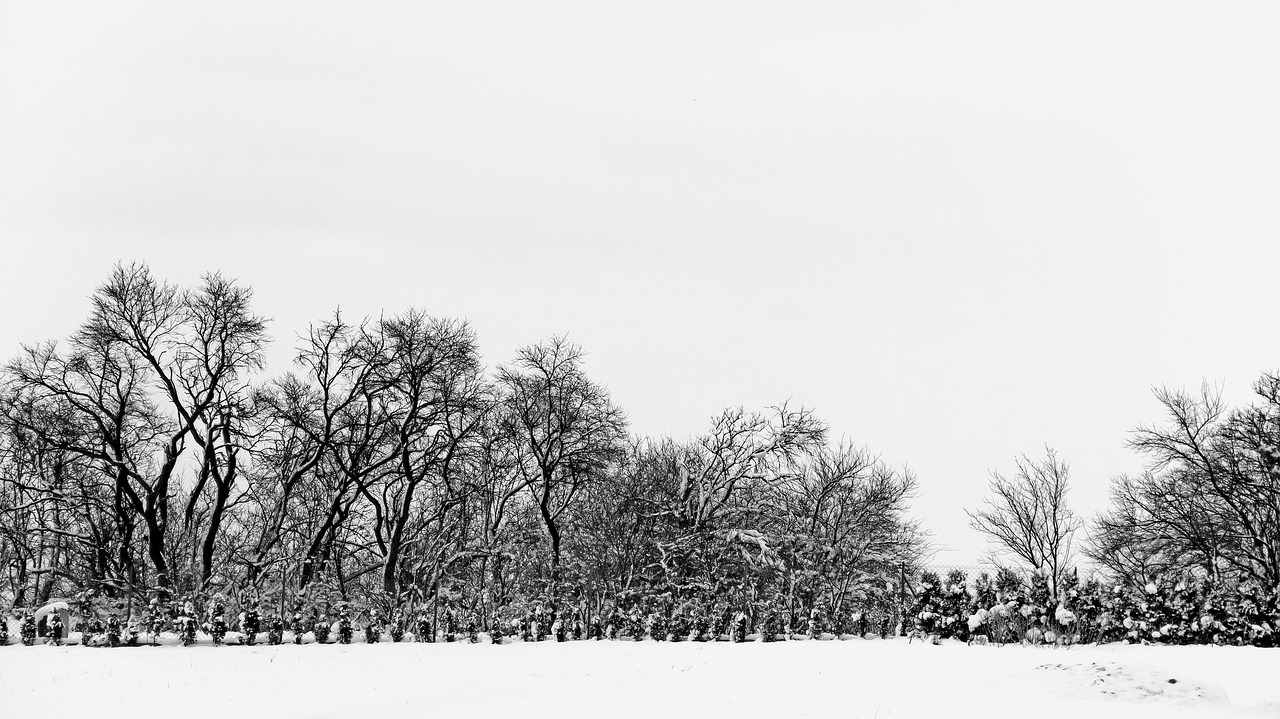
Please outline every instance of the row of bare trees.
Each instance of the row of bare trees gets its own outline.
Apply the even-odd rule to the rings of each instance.
[[[474,330],[464,321],[438,318],[416,310],[356,323],[337,313],[302,333],[291,372],[271,376],[266,369],[267,321],[253,311],[251,290],[214,273],[190,289],[160,281],[143,265],[120,265],[93,294],[89,318],[66,341],[27,346],[4,367],[0,387],[0,559],[8,573],[1,593],[20,606],[81,592],[140,599],[231,590],[280,598],[281,605],[339,598],[390,607],[442,598],[466,604],[482,615],[535,598],[600,603],[632,591],[659,591],[742,603],[782,597],[791,603],[840,609],[882,585],[889,568],[919,559],[922,532],[904,513],[917,481],[861,448],[828,441],[826,427],[807,410],[779,407],[765,413],[728,409],[700,436],[684,441],[635,437],[604,386],[586,376],[582,349],[560,337],[522,348],[512,361],[493,369],[483,366]]]
[[[1194,575],[1217,584],[1251,583],[1280,592],[1280,375],[1265,373],[1254,385],[1255,401],[1243,407],[1228,408],[1220,390],[1204,385],[1197,393],[1159,388],[1154,394],[1166,412],[1163,425],[1137,427],[1127,444],[1149,460],[1146,470],[1137,475],[1122,475],[1112,479],[1112,506],[1094,519],[1078,554],[1116,579],[1138,586],[1164,578]],[[991,494],[983,508],[969,512],[972,527],[988,537],[996,548],[994,562],[1008,557],[1030,570],[1044,573],[1055,593],[1076,558],[1072,543],[1085,523],[1068,508],[1069,466],[1049,448],[1044,459],[1018,458],[1013,476],[992,472]]]

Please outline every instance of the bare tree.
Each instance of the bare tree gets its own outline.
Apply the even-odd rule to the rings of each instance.
[[[1218,525],[1198,507],[1202,500],[1196,496],[1194,487],[1172,476],[1158,477],[1148,472],[1136,477],[1125,475],[1114,478],[1111,489],[1112,507],[1094,520],[1089,537],[1082,547],[1082,554],[1114,576],[1134,586],[1142,586],[1155,579],[1188,571],[1197,571],[1216,579],[1223,564],[1219,559],[1230,544],[1226,529]]]
[[[602,595],[613,596],[642,584],[650,568],[659,562],[654,542],[660,517],[655,502],[662,486],[667,484],[677,444],[671,441],[633,438],[622,460],[612,466],[603,481],[591,485],[583,496],[575,516],[576,530],[572,546],[575,556],[583,561],[589,578]]]
[[[582,368],[583,350],[563,337],[553,337],[546,341],[520,349],[514,362],[498,371],[498,384],[504,395],[502,415],[506,433],[519,455],[518,469],[531,491],[550,543],[550,575],[553,591],[561,577],[562,532],[561,519],[585,484],[599,477],[609,463],[620,457],[626,436],[626,416],[612,401],[605,387],[589,379]]]
[[[381,336],[364,325],[350,326],[337,312],[332,320],[312,328],[295,361],[304,370],[304,376],[286,378],[272,394],[291,433],[305,439],[306,452],[292,457],[296,464],[286,476],[301,484],[289,492],[298,492],[296,533],[300,536],[301,564],[298,581],[299,589],[306,589],[335,557],[335,550],[364,490],[397,459],[390,447],[396,431],[396,421],[386,399],[377,391],[379,371],[386,360]]]
[[[995,555],[1013,556],[1035,571],[1044,572],[1055,595],[1071,561],[1073,536],[1082,523],[1066,505],[1066,497],[1069,487],[1069,467],[1065,461],[1059,460],[1054,450],[1047,447],[1044,460],[1035,460],[1024,454],[1015,460],[1016,472],[1011,478],[992,470],[991,495],[986,501],[986,506],[976,511],[966,511],[972,528],[988,536],[996,546]]]
[[[652,502],[664,528],[657,538],[658,569],[664,581],[680,586],[711,584],[710,591],[723,580],[735,583],[744,582],[750,566],[774,566],[778,559],[766,530],[778,526],[785,509],[769,504],[773,491],[802,474],[804,459],[820,447],[827,429],[807,408],[793,409],[783,404],[765,413],[748,411],[741,407],[729,408],[713,419],[710,430],[687,443],[663,442],[651,446],[647,470],[659,476]]]
[[[797,460],[820,445],[825,437],[826,427],[807,409],[793,410],[784,404],[773,408],[770,415],[747,411],[740,407],[727,410],[713,420],[711,431],[697,438],[676,468],[678,481],[670,511],[692,527],[699,528],[715,522],[722,514],[732,509],[739,490],[753,483],[777,482],[799,471]]]
[[[265,320],[250,311],[252,292],[215,273],[207,276],[202,286],[183,295],[186,336],[177,346],[174,367],[170,368],[171,381],[164,385],[180,417],[189,412],[193,421],[190,435],[199,451],[198,471],[185,508],[185,522],[193,525],[198,501],[206,502],[204,535],[200,545],[200,583],[208,582],[214,571],[216,545],[222,533],[224,520],[241,485],[240,469],[254,441],[250,384],[264,367]]]
[[[1280,586],[1280,376],[1266,373],[1253,385],[1258,401],[1247,407],[1230,410],[1218,389],[1204,384],[1197,393],[1159,388],[1154,393],[1167,412],[1164,425],[1138,427],[1128,445],[1151,459],[1147,471],[1136,477],[1119,477],[1112,486],[1113,509],[1098,518],[1089,555],[1105,560],[1108,550],[1121,544],[1142,553],[1142,559],[1154,569],[1162,567],[1199,570],[1216,581],[1226,575],[1254,579],[1270,587]],[[1119,575],[1134,578],[1142,575],[1142,567],[1105,563]]]
[[[16,604],[47,600],[65,579],[73,586],[90,586],[115,590],[127,587],[135,576],[131,543],[118,543],[110,494],[97,479],[90,463],[78,455],[56,447],[36,434],[6,423],[0,426],[0,561],[8,568],[9,592]],[[38,410],[29,404],[18,411],[31,412]]]
[[[376,486],[365,485],[361,491],[375,511],[373,533],[383,567],[383,592],[390,597],[397,597],[400,591],[400,569],[406,552],[418,544],[435,544],[422,534],[444,536],[449,514],[459,508],[469,488],[457,476],[460,460],[493,404],[488,386],[484,382],[475,333],[466,322],[433,318],[413,309],[397,317],[378,322],[387,361],[378,363],[375,391],[384,397],[396,425],[390,448],[395,460]]]
[[[827,597],[832,615],[838,614],[867,577],[891,575],[896,567],[917,565],[924,547],[922,531],[906,517],[907,503],[917,493],[918,479],[908,469],[895,469],[864,448],[842,442],[834,446],[825,445],[812,452],[801,472],[792,476],[776,491],[778,530],[793,538],[790,551],[784,557],[790,594],[803,582],[807,610],[817,593]]]
[[[35,415],[9,411],[5,420],[91,462],[104,480],[112,484],[121,510],[139,516],[145,529],[147,552],[158,586],[166,592],[173,583],[166,548],[170,504],[179,470],[179,461],[190,440],[203,447],[201,476],[225,483],[234,472],[235,443],[230,441],[230,407],[246,374],[260,368],[266,322],[248,312],[249,293],[217,275],[207,275],[201,288],[189,291],[154,279],[146,265],[117,265],[109,279],[94,292],[90,317],[72,337],[65,356],[51,343],[24,348],[23,355],[6,367],[12,388],[22,399],[43,409]],[[51,422],[37,421],[53,412],[61,418]]]

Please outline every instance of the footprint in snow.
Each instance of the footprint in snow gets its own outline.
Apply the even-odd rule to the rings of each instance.
[[[1215,686],[1204,686],[1171,676],[1152,667],[1138,664],[1126,665],[1110,662],[1091,662],[1087,663],[1048,663],[1037,666],[1034,672],[1035,680],[1044,686],[1046,690],[1086,698],[1095,696],[1148,700],[1153,698],[1179,702],[1226,700],[1225,692]]]

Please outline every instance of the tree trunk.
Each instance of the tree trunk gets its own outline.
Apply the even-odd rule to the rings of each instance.
[[[558,590],[560,579],[561,547],[561,534],[557,523],[550,510],[551,478],[549,472],[544,472],[543,481],[543,492],[538,507],[550,540],[551,558],[550,568],[551,572],[551,594],[553,605],[555,605],[555,595]]]
[[[229,484],[217,482],[215,492],[214,505],[210,515],[209,524],[201,551],[201,586],[205,586],[211,578],[217,537],[224,514],[230,489]]]
[[[383,574],[383,593],[390,598],[398,595],[398,576],[397,569],[401,552],[400,543],[395,535],[388,546],[388,553],[384,561]]]
[[[164,536],[163,527],[154,513],[149,513],[146,517],[148,554],[151,563],[156,572],[156,584],[160,591],[160,598],[162,602],[167,601],[170,593],[171,581],[168,572],[167,561],[164,556]]]

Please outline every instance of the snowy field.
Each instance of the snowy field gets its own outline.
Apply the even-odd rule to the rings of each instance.
[[[122,716],[220,717],[375,717],[430,716],[469,717],[685,717],[1067,717],[1089,719],[1181,716],[1280,716],[1280,650],[1227,647],[1120,646],[1051,648],[908,644],[905,639],[730,644],[599,642],[488,644],[388,644],[102,648],[0,646],[0,716],[52,718]]]

